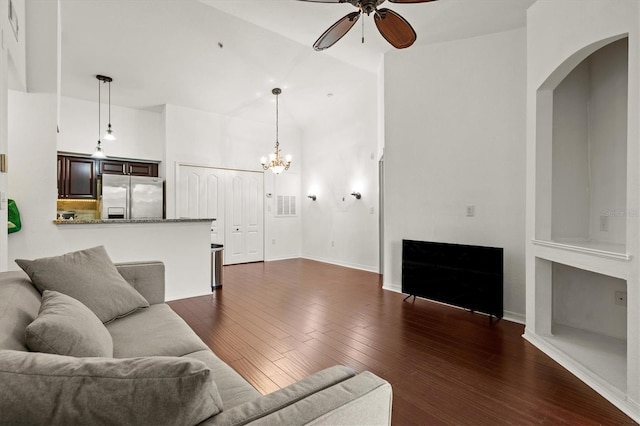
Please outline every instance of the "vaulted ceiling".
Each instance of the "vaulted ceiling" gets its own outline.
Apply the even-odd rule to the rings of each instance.
[[[62,0],[60,12],[62,33],[61,54],[61,89],[64,96],[96,101],[97,95],[96,73],[112,76],[112,104],[151,110],[168,103],[259,121],[271,121],[273,117],[272,87],[282,87],[281,106],[285,119],[290,119],[292,125],[303,126],[319,114],[339,113],[333,106],[345,97],[356,96],[364,90],[375,90],[376,75],[385,52],[392,49],[377,32],[371,18],[364,20],[365,43],[361,44],[362,28],[359,24],[331,49],[317,53],[310,47],[323,30],[354,9],[350,4],[331,4],[283,0]],[[521,27],[525,24],[526,9],[534,0],[440,0],[422,4],[384,4],[409,20],[418,34],[416,45],[469,37]],[[43,62],[55,60],[55,2],[27,2],[28,54],[28,91],[55,91],[55,80]]]

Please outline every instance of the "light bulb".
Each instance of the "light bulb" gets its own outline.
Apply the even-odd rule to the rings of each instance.
[[[111,126],[109,123],[108,128],[104,136],[103,137],[104,140],[112,141],[116,140],[116,138],[111,128]]]
[[[261,161],[260,159],[262,165],[265,165],[267,161],[267,158],[263,156],[262,158],[261,156]]]
[[[95,151],[92,155],[92,157],[97,158],[106,158],[106,156],[102,150],[101,143],[99,140]]]
[[[291,154],[287,154],[285,157],[285,159],[287,163],[291,163],[292,159],[292,155]]]

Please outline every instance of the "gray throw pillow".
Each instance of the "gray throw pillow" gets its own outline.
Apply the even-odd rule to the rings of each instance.
[[[78,357],[113,357],[113,343],[110,333],[94,313],[76,299],[58,292],[45,290],[42,297],[42,303],[38,316],[26,329],[26,344],[31,351],[48,353]]]
[[[52,425],[195,425],[222,411],[222,402],[210,370],[203,362],[191,358],[161,357],[111,359],[107,358],[78,358],[48,354],[7,350],[0,350],[0,411],[3,424]]]
[[[27,273],[36,287],[41,293],[45,290],[53,290],[70,296],[84,304],[104,323],[129,314],[140,308],[149,306],[148,302],[122,277],[102,246],[92,248],[69,253],[59,256],[29,260],[17,259],[16,263]]]

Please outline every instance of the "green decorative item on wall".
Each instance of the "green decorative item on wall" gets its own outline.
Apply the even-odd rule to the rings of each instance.
[[[8,201],[8,233],[12,233],[17,232],[21,230],[21,225],[20,214],[16,204],[14,200],[10,199]]]

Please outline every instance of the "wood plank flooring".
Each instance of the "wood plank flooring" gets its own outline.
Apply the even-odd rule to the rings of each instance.
[[[228,363],[262,393],[269,393],[324,368],[337,364],[347,365],[358,371],[369,370],[389,381],[393,388],[393,425],[612,425],[635,424],[632,420],[521,337],[523,326],[503,320],[490,323],[487,317],[420,299],[403,302],[403,295],[381,289],[380,275],[303,259],[281,261],[225,266],[223,287],[210,295],[170,302],[171,306],[219,357]]]

